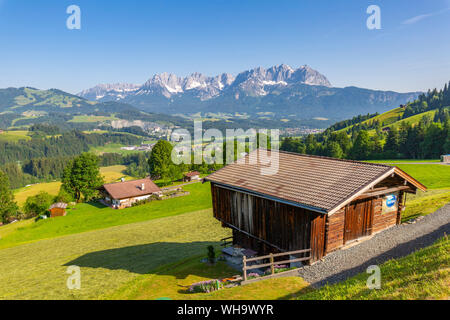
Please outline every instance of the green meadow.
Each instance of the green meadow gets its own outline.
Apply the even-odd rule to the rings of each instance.
[[[138,222],[151,220],[211,208],[211,200],[209,183],[195,183],[183,187],[183,189],[190,192],[190,195],[159,201],[154,201],[150,203],[122,210],[114,210],[97,203],[87,203],[79,204],[68,210],[67,216],[61,218],[42,220],[27,226],[20,228],[14,232],[0,239],[0,248],[10,247],[23,243],[83,232]]]
[[[22,140],[31,140],[31,138],[32,137],[28,136],[28,131],[20,130],[16,131],[6,131],[0,134],[0,141],[11,142],[16,142]]]
[[[449,257],[448,240],[443,240],[430,247],[401,259],[388,261],[381,266],[386,286],[380,291],[369,292],[365,286],[366,274],[361,274],[342,283],[316,290],[299,277],[291,277],[261,281],[245,286],[227,289],[207,294],[192,294],[187,292],[187,286],[199,281],[233,276],[239,272],[222,263],[210,267],[199,261],[206,255],[206,246],[213,245],[219,249],[219,240],[230,235],[230,230],[223,228],[219,222],[212,217],[210,183],[197,183],[183,186],[191,195],[151,203],[122,210],[114,210],[95,203],[79,204],[68,210],[68,216],[38,221],[28,220],[0,227],[0,270],[12,270],[0,274],[0,299],[157,299],[163,297],[174,299],[386,299],[448,299],[449,278],[448,271]],[[403,216],[403,221],[425,214],[429,214],[450,201],[450,167],[437,164],[415,164],[409,163],[397,165],[429,187],[429,191],[407,196],[407,210]],[[66,270],[71,264],[81,267],[81,290],[69,290],[66,285],[67,276]],[[112,182],[123,177],[124,166],[102,168],[103,175]],[[20,197],[24,191],[18,191],[15,196]]]

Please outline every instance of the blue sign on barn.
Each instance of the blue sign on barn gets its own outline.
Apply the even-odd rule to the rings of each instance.
[[[390,194],[385,196],[383,199],[383,213],[392,212],[392,211],[396,211],[398,207],[398,194],[396,193],[392,194]]]

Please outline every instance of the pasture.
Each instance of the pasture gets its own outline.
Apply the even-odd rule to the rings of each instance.
[[[340,283],[333,285],[324,287],[318,290],[300,290],[297,294],[296,299],[301,300],[309,299],[318,300],[375,300],[379,299],[388,300],[413,300],[435,299],[448,300],[450,295],[450,272],[449,268],[450,260],[450,242],[448,238],[444,238],[439,240],[434,244],[402,258],[385,262],[380,266],[382,278],[381,288],[377,290],[369,290],[366,285],[368,274],[362,273],[354,277]]]
[[[1,134],[0,135],[0,141],[5,142],[17,142],[21,140],[31,140],[31,138],[32,137],[28,136],[29,131],[19,130],[17,131],[6,131]]]
[[[111,292],[140,275],[146,274],[160,266],[182,260],[206,252],[207,245],[217,245],[221,239],[229,235],[229,231],[223,228],[212,216],[211,210],[203,210],[186,214],[147,221],[49,239],[0,250],[0,284],[0,299],[94,299]],[[66,273],[67,267],[75,264],[81,268],[81,290],[72,290],[67,289],[66,282],[68,277]],[[53,221],[66,219],[57,218]]]
[[[124,150],[120,148],[125,147],[127,145],[109,143],[104,146],[94,147],[90,148],[90,152],[91,152],[97,155],[101,155],[105,153],[118,153],[124,155],[141,152],[143,151],[131,150]]]
[[[380,267],[387,276],[383,283],[390,284],[381,291],[369,292],[364,287],[367,275],[363,274],[335,286],[316,291],[300,278],[286,278],[269,280],[207,294],[191,294],[186,292],[186,286],[199,281],[230,276],[240,273],[221,263],[211,267],[199,262],[206,254],[206,247],[211,244],[218,248],[219,240],[230,235],[230,230],[222,228],[220,223],[212,217],[210,187],[209,183],[195,183],[183,187],[190,195],[147,204],[122,210],[114,210],[95,203],[80,204],[69,210],[67,216],[35,222],[30,220],[0,227],[0,270],[11,270],[0,274],[0,299],[154,299],[165,297],[177,299],[306,299],[340,298],[344,299],[421,298],[425,297],[438,298],[448,297],[448,271],[441,266],[448,265],[448,240],[402,259],[390,261]],[[450,201],[450,167],[436,164],[408,164],[397,165],[428,186],[430,191],[412,196],[408,195],[404,221],[412,217],[430,213]],[[67,276],[66,270],[71,264],[81,267],[81,290],[69,290],[66,285]],[[120,179],[123,175],[124,166],[102,167],[103,176],[111,181]],[[421,270],[420,276],[413,270]]]
[[[40,192],[43,191],[55,196],[58,195],[61,184],[61,181],[53,181],[55,182],[42,183],[36,184],[18,189],[14,190],[16,200],[19,206],[23,205],[28,197],[36,195]],[[116,165],[118,166],[103,167],[99,169],[104,178],[107,183],[120,181],[122,177],[129,181],[134,178],[123,173],[126,167],[121,165]]]
[[[121,210],[114,210],[97,203],[84,203],[76,205],[74,208],[68,210],[67,216],[53,219],[41,220],[28,226],[19,229],[0,240],[0,248],[15,246],[23,243],[94,230],[161,218],[211,208],[211,201],[210,188],[209,184],[194,183],[183,187],[183,189],[190,192],[191,195],[159,201],[154,201],[150,203]]]

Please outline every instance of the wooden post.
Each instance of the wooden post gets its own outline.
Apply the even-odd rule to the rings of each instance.
[[[244,254],[243,259],[243,280],[246,281],[247,281],[246,265],[246,257]]]
[[[274,258],[272,253],[270,253],[270,257],[271,269],[271,273],[273,276],[275,272],[274,267]]]

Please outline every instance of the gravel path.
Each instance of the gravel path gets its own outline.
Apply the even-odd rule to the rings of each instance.
[[[437,211],[424,217],[420,220],[413,224],[406,224],[398,225],[377,234],[371,238],[354,246],[343,250],[339,250],[329,254],[320,261],[313,265],[304,267],[299,270],[299,275],[315,287],[319,287],[328,283],[330,284],[342,281],[359,273],[365,272],[368,266],[373,265],[380,264],[388,260],[405,256],[421,248],[431,245],[439,238],[443,237],[445,233],[450,235],[450,203]]]

